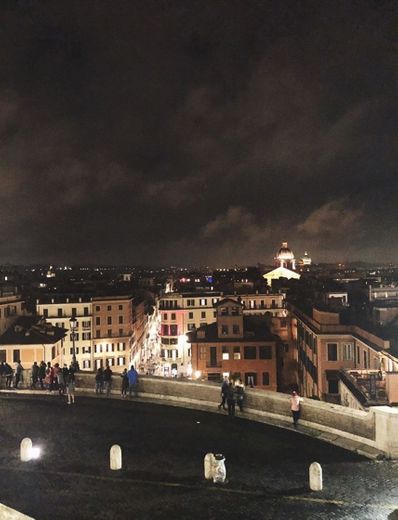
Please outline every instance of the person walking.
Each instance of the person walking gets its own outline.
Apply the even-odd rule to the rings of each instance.
[[[20,360],[18,360],[17,365],[15,371],[15,389],[18,389],[18,385],[21,380],[22,376],[22,373],[24,369],[22,365]]]
[[[219,409],[227,410],[226,405],[225,407],[227,397],[227,393],[229,385],[228,381],[228,377],[225,377],[223,382],[221,386],[221,402],[218,406],[218,410]]]
[[[235,410],[236,396],[235,389],[233,385],[232,381],[231,381],[228,386],[226,393],[226,397],[228,409],[228,415],[231,416],[235,416]]]
[[[300,404],[303,400],[303,398],[299,396],[297,392],[293,390],[291,397],[290,396],[291,409],[293,420],[294,429],[295,428],[297,428],[298,423],[300,416]]]
[[[124,369],[121,375],[122,380],[121,385],[121,396],[122,398],[126,398],[127,397],[127,393],[129,386],[129,381],[127,373],[127,369]]]
[[[130,369],[127,373],[128,380],[129,386],[129,397],[131,398],[133,393],[135,398],[137,395],[138,378],[138,374],[133,365]]]
[[[103,379],[105,386],[105,388],[106,396],[109,397],[111,391],[112,381],[112,375],[113,373],[108,364],[107,365],[103,373]]]
[[[44,389],[44,385],[43,381],[45,380],[46,374],[46,365],[44,361],[43,360],[40,364],[38,371],[38,377],[41,389],[43,390]]]
[[[75,404],[75,375],[73,370],[70,370],[68,375],[67,388],[66,386],[67,392],[67,402],[70,406],[70,404]]]
[[[240,412],[243,412],[244,391],[244,386],[241,380],[238,380],[238,381],[235,388],[236,388],[236,401]]]
[[[32,384],[32,389],[36,389],[36,387],[38,380],[39,366],[38,366],[36,361],[35,361],[32,366],[31,370]]]

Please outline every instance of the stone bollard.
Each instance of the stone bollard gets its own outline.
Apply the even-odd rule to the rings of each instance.
[[[309,472],[309,481],[310,489],[313,491],[322,491],[323,487],[322,468],[320,464],[316,462],[315,462],[310,465]]]
[[[122,451],[120,446],[118,445],[113,445],[110,450],[110,469],[113,470],[118,470],[122,469]]]
[[[25,438],[21,441],[20,448],[20,458],[22,462],[26,462],[31,460],[32,456],[32,442],[30,438]]]
[[[213,453],[207,453],[205,457],[204,458],[204,473],[205,479],[210,480],[213,478],[213,469],[215,460],[214,455]]]
[[[221,454],[217,454],[214,456],[213,473],[212,477],[214,483],[225,483],[226,477],[225,457]]]

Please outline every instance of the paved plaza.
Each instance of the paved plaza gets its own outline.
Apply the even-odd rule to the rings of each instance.
[[[387,519],[398,506],[398,462],[369,460],[296,432],[228,416],[147,403],[77,396],[76,405],[67,406],[64,399],[47,395],[34,396],[2,394],[0,402],[1,435],[0,454],[1,502],[39,520],[86,519],[217,519],[221,518],[236,519]],[[215,485],[203,479],[203,459],[206,452],[223,453],[226,458],[228,484]],[[43,450],[40,460],[23,463],[19,461],[19,445],[22,437],[29,437]],[[315,493],[308,490],[308,465],[315,461],[321,463],[324,476],[324,491]],[[109,449],[112,444],[120,444],[123,450],[123,470],[116,472],[109,470]]]

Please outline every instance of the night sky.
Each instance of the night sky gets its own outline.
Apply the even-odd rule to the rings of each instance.
[[[195,265],[215,265],[270,263],[282,240],[287,240],[298,258],[307,249],[315,261],[398,261],[397,228],[398,204],[398,93],[398,3],[394,1],[325,0],[307,1],[84,0],[72,1],[0,0],[0,262],[109,263]]]

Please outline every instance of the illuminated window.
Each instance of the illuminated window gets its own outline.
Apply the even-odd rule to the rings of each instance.
[[[222,359],[225,360],[229,360],[230,356],[228,347],[224,346],[222,348]]]
[[[236,360],[240,360],[241,358],[240,347],[233,347],[233,359]]]

